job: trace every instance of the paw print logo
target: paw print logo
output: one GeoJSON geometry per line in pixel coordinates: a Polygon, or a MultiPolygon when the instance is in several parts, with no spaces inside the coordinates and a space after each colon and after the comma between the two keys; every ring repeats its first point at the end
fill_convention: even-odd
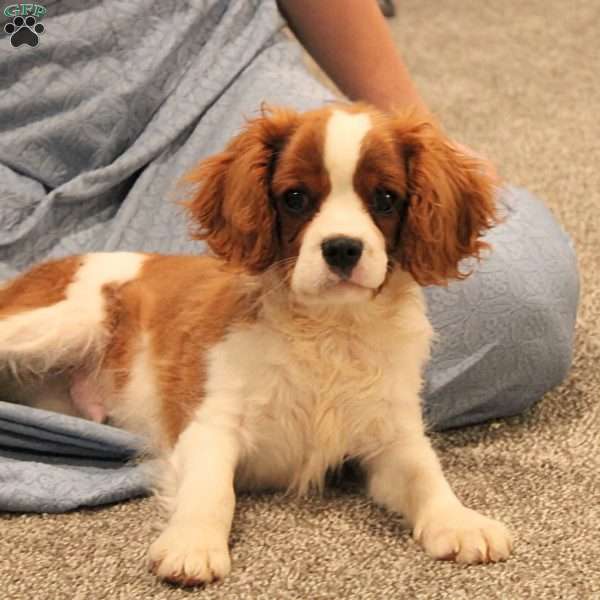
{"type": "Polygon", "coordinates": [[[37,23],[36,17],[30,15],[25,18],[18,16],[13,18],[12,22],[5,24],[4,31],[11,36],[10,41],[13,47],[17,47],[24,44],[34,47],[38,45],[39,41],[39,35],[43,33],[45,29],[41,23],[37,23]]]}

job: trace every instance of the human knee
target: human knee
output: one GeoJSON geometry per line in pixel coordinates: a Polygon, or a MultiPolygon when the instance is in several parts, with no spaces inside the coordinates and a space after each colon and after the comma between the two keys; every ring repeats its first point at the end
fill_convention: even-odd
{"type": "Polygon", "coordinates": [[[537,273],[538,280],[535,284],[546,293],[517,297],[515,310],[510,319],[511,340],[512,350],[516,353],[518,367],[517,371],[521,374],[521,385],[528,386],[532,393],[525,395],[524,401],[531,403],[564,380],[570,368],[572,361],[576,318],[579,295],[579,277],[575,258],[570,248],[566,247],[568,242],[563,240],[565,253],[560,269],[554,269],[550,272],[537,273]]]}

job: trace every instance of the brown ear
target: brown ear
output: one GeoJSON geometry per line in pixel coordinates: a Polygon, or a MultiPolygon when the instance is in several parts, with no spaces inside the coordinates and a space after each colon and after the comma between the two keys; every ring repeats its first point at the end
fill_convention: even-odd
{"type": "Polygon", "coordinates": [[[191,183],[197,186],[190,200],[182,202],[192,222],[191,234],[194,239],[205,240],[214,253],[230,262],[244,266],[252,271],[262,271],[275,261],[278,253],[274,211],[270,201],[269,185],[276,158],[288,137],[298,125],[299,115],[291,110],[264,108],[260,117],[248,122],[244,130],[231,141],[224,151],[203,161],[184,178],[184,183],[191,183]]]}
{"type": "Polygon", "coordinates": [[[494,183],[481,162],[462,153],[451,144],[432,123],[410,116],[397,118],[396,133],[407,171],[409,204],[405,221],[397,249],[397,256],[403,268],[409,271],[420,285],[445,284],[450,278],[463,279],[470,274],[459,271],[459,261],[470,256],[479,257],[481,251],[489,246],[481,238],[484,232],[497,222],[494,183]]]}

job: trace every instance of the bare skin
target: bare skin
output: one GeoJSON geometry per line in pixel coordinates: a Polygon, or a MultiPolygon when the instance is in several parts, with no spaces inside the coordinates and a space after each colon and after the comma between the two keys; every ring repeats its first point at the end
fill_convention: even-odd
{"type": "Polygon", "coordinates": [[[279,7],[297,38],[320,66],[350,100],[364,100],[385,111],[403,106],[417,106],[423,110],[429,112],[410,76],[408,69],[390,34],[388,26],[376,1],[370,0],[278,0],[279,7]]]}

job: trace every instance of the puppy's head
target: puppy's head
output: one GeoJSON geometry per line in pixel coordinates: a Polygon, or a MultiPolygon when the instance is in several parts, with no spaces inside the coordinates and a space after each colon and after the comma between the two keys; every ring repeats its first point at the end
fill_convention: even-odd
{"type": "Polygon", "coordinates": [[[205,240],[214,253],[255,273],[274,268],[283,271],[294,295],[305,303],[343,303],[369,300],[384,284],[394,268],[409,272],[420,285],[443,284],[449,279],[466,276],[458,270],[461,259],[478,255],[486,245],[479,237],[495,222],[493,186],[479,162],[456,151],[435,126],[413,114],[385,114],[363,105],[329,107],[302,114],[282,109],[271,109],[249,123],[223,152],[205,160],[185,179],[200,185],[186,205],[193,223],[193,237],[205,240]]]}

